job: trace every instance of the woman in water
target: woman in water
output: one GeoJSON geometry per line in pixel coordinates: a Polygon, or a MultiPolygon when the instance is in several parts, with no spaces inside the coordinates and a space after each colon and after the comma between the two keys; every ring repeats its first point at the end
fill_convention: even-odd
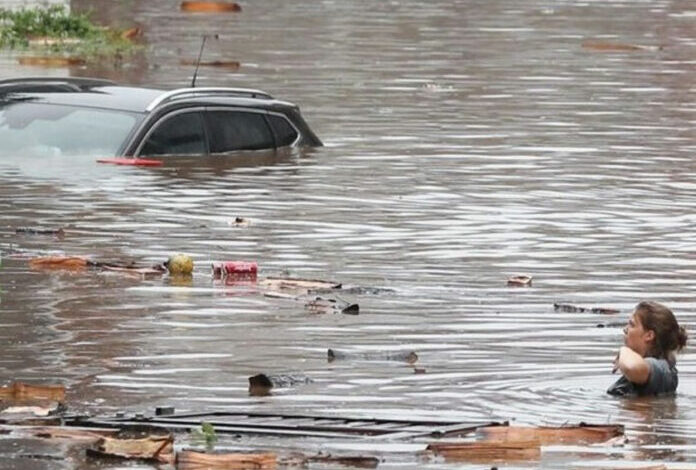
{"type": "Polygon", "coordinates": [[[675,393],[678,383],[678,378],[676,366],[676,353],[686,345],[687,334],[684,328],[679,326],[673,312],[659,303],[644,300],[637,305],[624,330],[624,343],[615,359],[613,372],[620,370],[623,375],[606,392],[612,395],[625,396],[629,395],[646,396],[675,393]]]}

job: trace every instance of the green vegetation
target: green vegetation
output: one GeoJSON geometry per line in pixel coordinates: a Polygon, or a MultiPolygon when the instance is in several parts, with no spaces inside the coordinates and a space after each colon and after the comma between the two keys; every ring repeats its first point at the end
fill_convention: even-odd
{"type": "Polygon", "coordinates": [[[193,440],[200,443],[204,443],[208,450],[212,450],[214,446],[218,439],[212,424],[206,422],[202,422],[200,430],[196,429],[192,430],[192,434],[193,440]]]}
{"type": "Polygon", "coordinates": [[[64,54],[92,59],[108,56],[120,58],[133,52],[137,47],[120,32],[96,25],[91,22],[87,14],[69,12],[62,6],[51,6],[46,8],[33,8],[14,11],[0,8],[0,48],[30,50],[48,54],[64,54]]]}

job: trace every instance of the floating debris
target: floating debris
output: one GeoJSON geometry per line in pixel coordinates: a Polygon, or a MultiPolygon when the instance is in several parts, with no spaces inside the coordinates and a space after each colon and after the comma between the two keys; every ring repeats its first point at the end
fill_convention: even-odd
{"type": "Polygon", "coordinates": [[[219,279],[228,277],[248,279],[256,279],[258,269],[258,265],[256,262],[236,261],[228,261],[226,262],[216,262],[212,263],[212,271],[214,279],[219,279]]]}
{"type": "Polygon", "coordinates": [[[313,383],[312,379],[306,376],[298,374],[289,374],[267,375],[262,373],[251,377],[249,377],[249,395],[260,396],[269,395],[271,388],[284,388],[313,383]]]}
{"type": "Polygon", "coordinates": [[[620,310],[608,308],[598,307],[580,307],[569,304],[554,303],[554,310],[558,312],[558,311],[570,313],[590,313],[607,315],[611,315],[620,313],[620,310]]]}
{"type": "Polygon", "coordinates": [[[474,462],[519,461],[538,460],[541,455],[541,449],[538,441],[534,440],[530,441],[504,442],[462,442],[432,443],[428,445],[427,450],[443,456],[447,460],[474,462]]]}
{"type": "Polygon", "coordinates": [[[389,361],[406,362],[410,364],[415,364],[418,360],[418,355],[413,351],[403,352],[399,351],[395,352],[377,353],[348,352],[331,349],[328,349],[327,354],[328,362],[332,362],[335,360],[353,360],[376,361],[389,361]]]}
{"type": "Polygon", "coordinates": [[[581,423],[577,425],[554,427],[495,426],[478,428],[478,433],[483,436],[486,441],[538,441],[540,445],[581,444],[588,444],[605,442],[616,437],[624,435],[624,425],[594,425],[581,423]]]}
{"type": "Polygon", "coordinates": [[[202,1],[182,1],[180,7],[182,11],[193,12],[241,12],[241,7],[238,3],[230,2],[202,1]]]}
{"type": "Polygon", "coordinates": [[[296,278],[274,277],[268,277],[258,282],[260,286],[271,291],[282,292],[291,292],[297,295],[302,294],[308,294],[314,290],[327,289],[341,289],[341,283],[321,280],[296,278]]]}
{"type": "Polygon", "coordinates": [[[53,229],[42,228],[26,227],[20,227],[15,230],[16,234],[33,235],[53,236],[55,237],[62,238],[65,236],[65,232],[63,228],[53,229]]]}
{"type": "Polygon", "coordinates": [[[597,40],[584,40],[582,43],[582,48],[598,51],[613,52],[624,52],[647,51],[653,51],[662,50],[663,46],[650,46],[629,44],[597,40]]]}
{"type": "Polygon", "coordinates": [[[516,275],[508,278],[507,283],[508,286],[519,287],[531,287],[532,283],[532,277],[527,275],[516,275]]]}
{"type": "MultiPolygon", "coordinates": [[[[197,60],[191,59],[180,59],[180,65],[191,66],[203,66],[223,68],[234,70],[239,69],[241,65],[239,61],[225,60],[202,61],[198,62],[197,60]]],[[[233,223],[230,223],[230,225],[234,225],[243,226],[243,222],[237,222],[233,223]]],[[[237,219],[242,219],[238,217],[237,219]]]]}
{"type": "Polygon", "coordinates": [[[15,382],[8,386],[0,387],[0,401],[15,401],[38,400],[48,400],[61,402],[65,400],[65,387],[62,385],[34,385],[21,382],[15,382]]]}
{"type": "Polygon", "coordinates": [[[614,328],[618,327],[621,328],[625,326],[627,322],[608,322],[604,323],[600,323],[595,326],[598,328],[606,328],[604,327],[610,328],[614,328]]]}
{"type": "Polygon", "coordinates": [[[355,468],[362,468],[373,469],[378,467],[380,461],[377,457],[367,456],[344,456],[318,453],[320,454],[310,456],[306,456],[300,460],[305,464],[318,463],[333,464],[355,468]]]}
{"type": "Polygon", "coordinates": [[[176,460],[176,466],[177,470],[197,470],[208,469],[213,470],[218,469],[223,470],[275,470],[276,467],[277,457],[275,453],[206,453],[188,450],[184,450],[177,453],[176,460]]]}
{"type": "Polygon", "coordinates": [[[177,254],[170,257],[164,264],[169,271],[170,274],[179,275],[191,275],[193,271],[193,267],[194,265],[193,260],[190,256],[183,254],[177,254]]]}
{"type": "Polygon", "coordinates": [[[135,426],[122,429],[113,436],[102,436],[93,447],[87,449],[87,455],[98,457],[117,457],[127,459],[133,459],[153,461],[165,463],[172,463],[174,459],[173,443],[174,439],[172,434],[164,428],[152,426],[135,426]]]}
{"type": "Polygon", "coordinates": [[[105,271],[109,271],[146,276],[155,275],[163,275],[166,271],[165,264],[148,267],[137,266],[132,263],[121,263],[94,261],[84,257],[76,256],[47,256],[33,258],[29,260],[29,264],[33,269],[52,270],[62,270],[79,271],[91,268],[105,271]]]}
{"type": "Polygon", "coordinates": [[[318,296],[306,302],[305,304],[305,308],[316,313],[327,313],[331,312],[336,313],[355,315],[359,315],[359,304],[349,302],[337,296],[330,298],[326,298],[318,296]]]}

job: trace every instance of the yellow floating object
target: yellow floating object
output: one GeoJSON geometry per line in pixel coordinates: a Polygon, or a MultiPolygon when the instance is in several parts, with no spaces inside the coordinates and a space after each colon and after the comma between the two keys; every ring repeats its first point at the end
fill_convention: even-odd
{"type": "Polygon", "coordinates": [[[167,267],[170,274],[177,275],[190,275],[193,270],[193,261],[191,257],[187,255],[181,254],[177,254],[169,258],[167,262],[167,267]]]}

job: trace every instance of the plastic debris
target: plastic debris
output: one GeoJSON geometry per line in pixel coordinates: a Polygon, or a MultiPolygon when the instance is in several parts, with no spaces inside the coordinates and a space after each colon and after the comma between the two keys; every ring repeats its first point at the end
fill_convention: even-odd
{"type": "Polygon", "coordinates": [[[508,278],[507,283],[508,286],[517,287],[531,287],[532,283],[532,276],[524,275],[516,275],[508,278]]]}
{"type": "Polygon", "coordinates": [[[608,315],[619,314],[620,310],[608,308],[600,307],[580,307],[568,304],[554,303],[554,310],[558,312],[558,311],[571,313],[592,313],[597,314],[608,315]]]}
{"type": "Polygon", "coordinates": [[[350,352],[328,349],[327,356],[329,362],[333,362],[335,360],[353,360],[376,361],[389,361],[406,362],[410,364],[415,364],[418,360],[418,355],[413,351],[403,351],[379,353],[350,352]]]}
{"type": "Polygon", "coordinates": [[[268,375],[262,373],[249,377],[249,395],[261,396],[269,394],[272,388],[283,388],[312,383],[312,379],[306,376],[297,374],[290,374],[268,375]]]}
{"type": "Polygon", "coordinates": [[[183,254],[176,254],[168,259],[165,265],[169,271],[170,274],[177,275],[191,275],[193,271],[193,260],[190,256],[183,254]]]}
{"type": "Polygon", "coordinates": [[[305,308],[313,312],[320,313],[327,313],[331,312],[336,313],[355,315],[359,315],[359,304],[349,302],[337,296],[330,298],[317,296],[305,302],[305,308]]]}

